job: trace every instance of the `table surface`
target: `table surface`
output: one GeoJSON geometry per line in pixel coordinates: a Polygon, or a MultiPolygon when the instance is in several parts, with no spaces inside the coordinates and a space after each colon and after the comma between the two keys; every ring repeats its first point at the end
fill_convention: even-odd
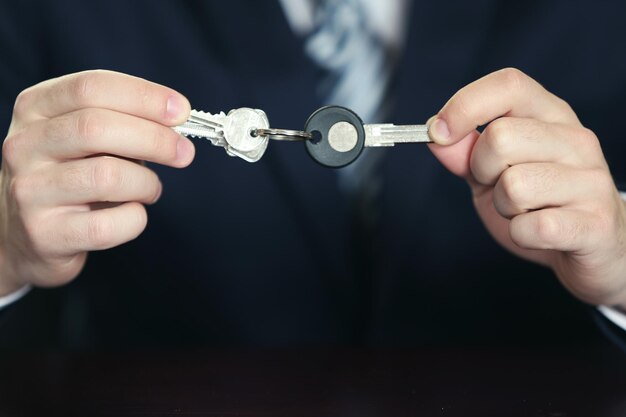
{"type": "Polygon", "coordinates": [[[0,416],[100,416],[178,416],[456,416],[505,417],[528,416],[555,417],[593,416],[626,417],[626,354],[609,344],[601,346],[573,346],[534,348],[421,348],[398,350],[216,350],[189,352],[131,353],[0,353],[0,416]]]}

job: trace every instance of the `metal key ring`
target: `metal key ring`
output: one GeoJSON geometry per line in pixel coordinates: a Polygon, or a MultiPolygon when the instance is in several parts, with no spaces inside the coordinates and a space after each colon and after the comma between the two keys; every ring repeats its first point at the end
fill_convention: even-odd
{"type": "Polygon", "coordinates": [[[253,129],[251,133],[253,137],[254,136],[268,136],[270,139],[286,141],[304,141],[312,139],[312,134],[308,132],[302,131],[282,129],[276,129],[270,128],[264,129],[260,128],[258,129],[253,129]]]}

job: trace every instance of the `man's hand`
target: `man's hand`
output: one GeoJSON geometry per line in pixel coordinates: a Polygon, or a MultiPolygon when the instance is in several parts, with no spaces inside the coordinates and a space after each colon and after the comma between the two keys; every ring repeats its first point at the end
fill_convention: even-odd
{"type": "Polygon", "coordinates": [[[560,280],[572,293],[585,302],[626,307],[626,206],[619,196],[595,134],[582,126],[573,110],[566,102],[547,91],[538,83],[518,70],[505,69],[491,74],[466,86],[455,94],[429,123],[431,135],[437,144],[429,145],[434,154],[451,172],[466,179],[471,187],[475,206],[486,227],[498,242],[517,255],[552,268],[560,280]],[[481,134],[475,128],[486,124],[481,134]]]}
{"type": "Polygon", "coordinates": [[[154,203],[160,196],[162,187],[157,175],[137,161],[149,161],[174,167],[186,167],[194,158],[194,148],[192,143],[169,127],[182,123],[188,116],[191,107],[185,97],[170,89],[132,76],[106,71],[90,71],[52,79],[25,90],[17,98],[10,128],[2,149],[2,164],[0,172],[0,296],[5,295],[26,284],[45,286],[61,285],[76,277],[84,265],[87,252],[110,248],[134,239],[144,230],[147,220],[144,204],[154,203]]]}

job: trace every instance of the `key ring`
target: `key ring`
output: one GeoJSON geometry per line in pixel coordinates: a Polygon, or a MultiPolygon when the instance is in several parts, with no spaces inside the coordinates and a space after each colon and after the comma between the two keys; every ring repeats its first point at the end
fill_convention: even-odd
{"type": "Polygon", "coordinates": [[[311,133],[303,131],[282,129],[276,129],[270,128],[264,129],[258,128],[251,131],[251,136],[267,136],[271,139],[285,141],[304,141],[312,139],[313,135],[311,133]]]}

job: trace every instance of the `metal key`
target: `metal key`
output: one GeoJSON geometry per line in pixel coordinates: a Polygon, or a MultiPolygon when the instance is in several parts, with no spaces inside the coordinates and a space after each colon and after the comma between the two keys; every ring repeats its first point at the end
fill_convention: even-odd
{"type": "Polygon", "coordinates": [[[312,134],[314,139],[307,141],[305,146],[310,156],[317,162],[327,167],[336,168],[345,166],[355,161],[360,155],[365,147],[389,147],[399,143],[419,143],[432,142],[426,125],[407,125],[399,126],[391,124],[364,124],[358,115],[345,107],[335,106],[329,106],[319,109],[310,116],[305,125],[304,130],[312,134]]]}
{"type": "Polygon", "coordinates": [[[266,135],[258,135],[256,132],[261,129],[269,129],[269,121],[266,115],[261,109],[239,108],[229,112],[227,116],[228,122],[224,127],[224,137],[227,143],[227,153],[237,156],[249,162],[255,162],[261,159],[267,148],[270,138],[266,135]]]}
{"type": "Polygon", "coordinates": [[[365,136],[365,147],[387,147],[394,146],[401,143],[419,143],[423,142],[427,143],[432,141],[429,135],[427,125],[405,125],[383,124],[364,124],[365,136]]]}
{"type": "Polygon", "coordinates": [[[186,122],[173,128],[178,133],[188,137],[194,137],[207,139],[215,146],[225,147],[225,142],[223,132],[224,124],[226,120],[226,115],[222,112],[218,114],[213,114],[195,110],[191,110],[190,116],[186,122]]]}
{"type": "Polygon", "coordinates": [[[267,147],[269,140],[268,136],[255,134],[258,130],[270,128],[268,118],[262,110],[246,108],[232,109],[228,114],[221,113],[215,114],[192,110],[189,120],[173,129],[185,136],[203,138],[208,139],[213,145],[223,147],[229,156],[237,156],[249,162],[256,162],[261,158],[267,147]]]}

